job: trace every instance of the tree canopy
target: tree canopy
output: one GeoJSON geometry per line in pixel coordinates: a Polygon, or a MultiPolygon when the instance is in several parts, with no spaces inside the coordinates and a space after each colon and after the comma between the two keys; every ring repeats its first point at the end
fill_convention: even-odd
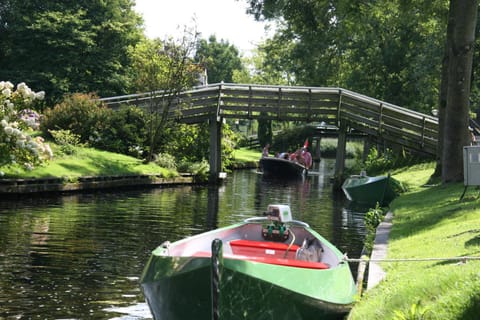
{"type": "Polygon", "coordinates": [[[101,96],[110,96],[127,93],[130,85],[128,48],[138,42],[142,36],[142,19],[132,9],[134,1],[128,0],[66,2],[62,1],[42,0],[25,1],[21,0],[4,0],[0,6],[0,79],[7,79],[13,82],[26,82],[34,88],[40,88],[46,91],[46,97],[51,100],[58,100],[64,93],[81,92],[95,92],[101,96]]]}
{"type": "Polygon", "coordinates": [[[215,36],[211,35],[207,40],[201,38],[196,49],[195,60],[207,69],[208,79],[208,83],[219,83],[221,82],[232,83],[234,71],[243,69],[241,58],[240,58],[238,49],[227,41],[221,40],[218,42],[215,36]]]}
{"type": "Polygon", "coordinates": [[[257,18],[276,21],[279,26],[274,37],[266,42],[263,48],[266,53],[265,65],[279,66],[288,71],[297,84],[316,86],[339,86],[405,107],[427,113],[439,110],[440,121],[438,150],[439,164],[435,173],[442,171],[442,182],[462,181],[462,147],[469,144],[468,124],[472,111],[480,110],[479,87],[472,58],[479,27],[477,21],[478,2],[470,0],[436,0],[432,1],[394,0],[367,1],[327,0],[310,1],[306,0],[249,0],[249,12],[257,18]]]}
{"type": "Polygon", "coordinates": [[[321,86],[339,86],[402,106],[429,113],[437,101],[442,57],[447,22],[448,2],[444,0],[428,1],[412,1],[388,0],[374,1],[322,0],[318,1],[296,0],[292,1],[272,0],[250,0],[250,12],[258,18],[277,21],[278,25],[275,36],[266,42],[265,48],[268,65],[279,66],[291,74],[298,85],[321,86]]]}

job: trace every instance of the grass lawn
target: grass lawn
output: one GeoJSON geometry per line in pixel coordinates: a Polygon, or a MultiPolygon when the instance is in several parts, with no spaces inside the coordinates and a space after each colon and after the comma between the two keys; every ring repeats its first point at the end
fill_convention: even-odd
{"type": "MultiPolygon", "coordinates": [[[[394,200],[390,208],[393,213],[393,224],[388,246],[388,258],[443,258],[463,256],[480,256],[480,210],[479,191],[470,186],[462,202],[459,200],[464,188],[463,183],[425,186],[434,169],[433,163],[412,167],[392,175],[409,186],[409,191],[394,200]]],[[[377,286],[364,294],[351,313],[348,319],[478,319],[480,312],[480,260],[472,260],[465,263],[454,261],[397,262],[382,262],[382,266],[387,273],[386,279],[377,286]]]]}
{"type": "Polygon", "coordinates": [[[63,177],[69,181],[82,176],[97,176],[120,175],[154,174],[166,177],[173,177],[179,174],[174,171],[168,170],[160,167],[152,163],[147,164],[143,164],[141,160],[129,156],[86,148],[76,147],[74,155],[65,155],[57,156],[43,165],[31,171],[27,171],[23,167],[16,165],[17,166],[4,167],[0,169],[4,174],[3,178],[34,178],[57,177],[63,177]]]}
{"type": "MultiPolygon", "coordinates": [[[[170,170],[160,167],[153,163],[145,164],[139,159],[124,155],[102,151],[90,148],[75,147],[75,153],[72,155],[61,155],[55,150],[56,146],[52,145],[55,155],[54,159],[47,162],[31,171],[25,170],[22,166],[16,165],[8,167],[1,167],[0,171],[4,173],[3,178],[33,178],[62,177],[69,181],[79,177],[86,176],[132,175],[143,174],[151,174],[160,175],[164,177],[174,177],[179,174],[175,171],[170,170]]],[[[261,153],[258,151],[246,149],[236,149],[234,156],[235,158],[234,162],[241,167],[242,165],[257,162],[260,157],[261,153]]]]}
{"type": "Polygon", "coordinates": [[[257,150],[250,149],[244,148],[240,148],[233,151],[233,156],[228,166],[227,170],[241,169],[252,168],[257,168],[259,160],[261,156],[261,151],[257,150]]]}
{"type": "Polygon", "coordinates": [[[235,163],[236,162],[245,163],[254,162],[258,162],[261,157],[261,151],[254,150],[243,148],[239,148],[241,149],[235,149],[234,154],[235,163]]]}

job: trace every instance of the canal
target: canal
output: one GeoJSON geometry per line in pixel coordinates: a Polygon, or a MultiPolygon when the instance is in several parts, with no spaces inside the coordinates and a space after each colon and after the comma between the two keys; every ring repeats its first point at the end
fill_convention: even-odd
{"type": "MultiPolygon", "coordinates": [[[[149,319],[150,315],[139,286],[139,277],[151,251],[165,240],[173,241],[208,230],[230,224],[262,213],[270,203],[284,203],[290,205],[295,219],[305,221],[350,257],[354,258],[360,255],[364,233],[363,214],[350,211],[343,193],[333,191],[330,181],[334,167],[334,161],[326,159],[316,164],[316,173],[301,181],[279,183],[265,180],[253,170],[242,170],[231,173],[223,185],[216,187],[183,186],[174,188],[108,191],[51,196],[35,196],[9,200],[0,199],[0,319],[149,319]]],[[[356,272],[356,265],[352,265],[352,272],[356,272]]]]}

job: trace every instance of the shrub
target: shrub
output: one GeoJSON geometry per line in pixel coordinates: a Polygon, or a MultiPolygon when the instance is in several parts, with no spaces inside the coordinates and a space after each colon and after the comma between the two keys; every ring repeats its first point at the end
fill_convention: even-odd
{"type": "Polygon", "coordinates": [[[292,152],[303,146],[305,139],[310,136],[314,135],[315,128],[311,126],[305,126],[301,127],[296,127],[288,130],[284,130],[279,134],[274,137],[273,142],[271,146],[271,151],[276,152],[290,151],[292,152]]]}
{"type": "Polygon", "coordinates": [[[73,155],[75,152],[75,147],[82,146],[79,135],[74,134],[69,130],[49,130],[49,132],[52,136],[56,144],[58,144],[60,148],[59,148],[61,153],[69,155],[73,155]]]}
{"type": "Polygon", "coordinates": [[[76,94],[65,96],[64,100],[52,109],[47,109],[41,124],[41,130],[46,134],[57,131],[66,132],[79,138],[79,143],[85,144],[99,149],[138,157],[142,156],[144,148],[146,133],[146,124],[144,115],[141,109],[133,106],[122,107],[115,111],[107,108],[105,105],[98,101],[98,97],[91,94],[76,94]]]}
{"type": "Polygon", "coordinates": [[[383,153],[379,152],[378,149],[373,147],[370,150],[366,160],[363,165],[361,164],[357,165],[365,170],[371,175],[381,174],[397,168],[408,166],[419,163],[423,162],[430,159],[409,153],[403,148],[399,151],[394,151],[388,148],[383,151],[383,153]]]}
{"type": "Polygon", "coordinates": [[[181,172],[191,172],[194,177],[194,181],[198,183],[201,183],[209,181],[208,180],[209,171],[210,169],[208,161],[204,159],[204,160],[197,162],[193,162],[183,161],[178,164],[178,171],[181,172]]]}
{"type": "Polygon", "coordinates": [[[52,108],[47,109],[41,122],[40,128],[45,135],[49,135],[49,130],[69,130],[71,133],[79,136],[82,143],[87,143],[91,140],[95,141],[99,137],[99,133],[102,132],[105,125],[112,112],[111,110],[106,108],[98,99],[94,94],[83,94],[78,93],[65,96],[63,101],[52,108]]]}
{"type": "Polygon", "coordinates": [[[95,137],[91,136],[89,143],[90,145],[103,150],[130,155],[139,158],[143,155],[146,133],[146,124],[144,114],[140,108],[133,106],[126,106],[112,112],[106,121],[102,132],[97,132],[95,137]]]}
{"type": "Polygon", "coordinates": [[[192,164],[190,170],[191,172],[194,176],[194,181],[197,182],[202,183],[208,181],[208,177],[210,168],[209,165],[208,161],[204,160],[200,161],[202,162],[197,162],[192,164]]]}
{"type": "Polygon", "coordinates": [[[163,168],[174,170],[177,170],[176,162],[174,157],[172,155],[165,153],[160,153],[155,156],[155,158],[154,163],[163,168]]]}
{"type": "Polygon", "coordinates": [[[372,208],[366,213],[364,218],[366,230],[367,232],[365,241],[365,245],[364,245],[368,252],[372,251],[376,233],[376,229],[381,222],[382,222],[386,212],[380,207],[378,203],[377,203],[375,208],[372,208]]]}

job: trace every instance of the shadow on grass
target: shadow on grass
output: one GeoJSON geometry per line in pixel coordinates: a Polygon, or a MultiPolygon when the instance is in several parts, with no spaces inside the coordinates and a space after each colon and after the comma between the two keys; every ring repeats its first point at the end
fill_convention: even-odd
{"type": "Polygon", "coordinates": [[[479,319],[480,307],[480,295],[478,292],[475,296],[471,297],[471,298],[469,302],[460,319],[464,319],[468,320],[472,319],[479,319]]]}
{"type": "Polygon", "coordinates": [[[392,208],[394,215],[395,232],[390,235],[392,239],[398,239],[403,238],[424,230],[432,228],[437,224],[444,220],[453,218],[467,210],[473,210],[480,206],[478,202],[467,199],[461,202],[459,201],[462,191],[462,184],[452,184],[450,185],[432,187],[416,193],[401,195],[395,202],[392,208]],[[407,210],[403,208],[417,208],[414,210],[407,210]]]}
{"type": "Polygon", "coordinates": [[[66,163],[58,164],[63,168],[71,172],[75,172],[78,176],[95,176],[118,175],[130,175],[139,174],[141,170],[139,170],[134,167],[135,163],[129,164],[117,161],[111,161],[107,159],[101,158],[95,158],[97,159],[92,159],[89,165],[84,165],[72,163],[66,163]]]}
{"type": "Polygon", "coordinates": [[[480,246],[480,235],[477,235],[466,242],[465,245],[467,247],[475,247],[480,246]]]}
{"type": "Polygon", "coordinates": [[[466,248],[471,247],[480,247],[480,229],[471,229],[463,232],[452,235],[447,237],[448,238],[453,238],[461,236],[467,234],[476,234],[469,240],[465,242],[465,246],[466,248]]]}

